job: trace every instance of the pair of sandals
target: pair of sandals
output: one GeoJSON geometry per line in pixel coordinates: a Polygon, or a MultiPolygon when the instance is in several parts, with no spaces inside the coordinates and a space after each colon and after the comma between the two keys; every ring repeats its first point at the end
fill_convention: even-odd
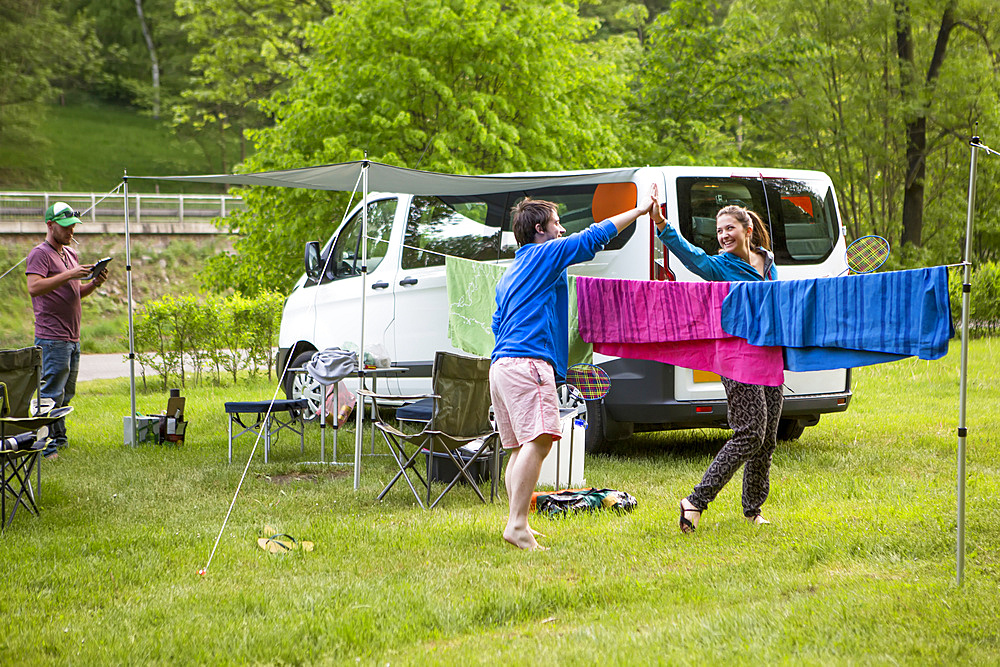
{"type": "MultiPolygon", "coordinates": [[[[679,526],[682,533],[694,533],[697,527],[697,523],[690,520],[687,516],[689,514],[696,514],[699,520],[703,511],[693,506],[689,507],[685,507],[684,501],[680,501],[680,511],[679,526]]],[[[755,525],[769,525],[770,521],[766,520],[759,512],[753,515],[746,515],[745,519],[755,525]]]]}

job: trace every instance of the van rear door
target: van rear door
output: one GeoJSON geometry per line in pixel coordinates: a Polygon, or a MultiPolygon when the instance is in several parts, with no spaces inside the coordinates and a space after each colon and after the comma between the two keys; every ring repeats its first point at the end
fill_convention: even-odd
{"type": "MultiPolygon", "coordinates": [[[[827,176],[818,172],[786,172],[747,175],[682,176],[676,179],[677,219],[681,233],[691,242],[710,253],[719,252],[715,231],[715,213],[724,206],[734,204],[756,211],[768,225],[780,280],[813,278],[839,275],[846,267],[845,252],[846,248],[832,184],[827,176]]],[[[848,370],[839,370],[804,373],[786,372],[785,396],[796,396],[843,392],[847,390],[848,370]]],[[[677,368],[674,375],[675,397],[679,401],[724,400],[724,391],[714,374],[677,368]]],[[[700,280],[673,258],[667,265],[678,280],[700,280]]]]}

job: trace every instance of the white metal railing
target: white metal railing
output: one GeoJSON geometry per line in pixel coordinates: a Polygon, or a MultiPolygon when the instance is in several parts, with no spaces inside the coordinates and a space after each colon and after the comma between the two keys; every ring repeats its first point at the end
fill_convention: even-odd
{"type": "MultiPolygon", "coordinates": [[[[0,192],[0,223],[11,222],[43,222],[44,211],[54,202],[64,202],[81,213],[85,213],[84,221],[111,223],[121,222],[124,218],[124,196],[120,194],[51,192],[0,192]]],[[[226,195],[184,194],[147,194],[129,193],[129,221],[140,225],[144,222],[168,223],[207,222],[214,218],[225,217],[232,212],[243,208],[242,198],[226,195]]]]}

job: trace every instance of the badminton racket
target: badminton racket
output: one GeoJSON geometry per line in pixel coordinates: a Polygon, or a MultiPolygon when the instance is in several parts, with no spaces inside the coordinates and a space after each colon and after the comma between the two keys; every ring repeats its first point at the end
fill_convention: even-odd
{"type": "Polygon", "coordinates": [[[598,400],[606,396],[610,388],[610,379],[607,373],[601,368],[592,364],[580,363],[569,366],[566,376],[566,384],[575,388],[586,401],[598,400]]]}
{"type": "Polygon", "coordinates": [[[875,235],[866,235],[857,239],[849,245],[846,251],[846,259],[849,271],[854,274],[863,274],[872,272],[882,266],[888,257],[890,249],[889,243],[885,238],[875,235]]]}

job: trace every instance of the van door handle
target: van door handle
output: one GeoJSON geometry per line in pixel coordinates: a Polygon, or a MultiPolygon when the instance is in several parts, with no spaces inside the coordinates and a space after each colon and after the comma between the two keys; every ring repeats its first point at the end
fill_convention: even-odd
{"type": "Polygon", "coordinates": [[[389,283],[384,281],[380,281],[380,282],[373,283],[371,286],[372,289],[385,289],[389,287],[389,283]]]}
{"type": "Polygon", "coordinates": [[[408,277],[403,279],[398,283],[402,286],[411,285],[419,283],[417,278],[408,277]]]}

